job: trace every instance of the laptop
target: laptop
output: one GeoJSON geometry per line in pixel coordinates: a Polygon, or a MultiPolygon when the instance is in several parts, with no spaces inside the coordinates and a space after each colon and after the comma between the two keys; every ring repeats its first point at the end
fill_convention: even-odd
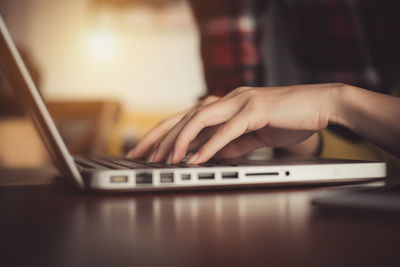
{"type": "Polygon", "coordinates": [[[304,159],[257,161],[256,160],[243,162],[235,161],[209,162],[199,165],[190,165],[183,163],[168,165],[135,161],[123,158],[111,157],[80,156],[74,157],[70,154],[33,81],[17,49],[1,16],[0,17],[0,57],[2,66],[17,97],[31,116],[55,164],[63,176],[67,177],[75,186],[81,190],[112,191],[147,191],[210,188],[289,185],[330,184],[371,181],[384,178],[386,174],[386,164],[382,162],[374,162],[328,159],[304,159]]]}

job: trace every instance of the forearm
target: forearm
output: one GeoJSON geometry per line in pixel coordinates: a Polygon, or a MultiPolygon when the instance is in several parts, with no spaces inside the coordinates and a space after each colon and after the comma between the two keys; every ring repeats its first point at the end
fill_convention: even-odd
{"type": "Polygon", "coordinates": [[[335,87],[331,90],[330,95],[329,122],[339,124],[347,127],[367,140],[400,157],[400,98],[377,93],[365,90],[357,87],[345,85],[335,87]]]}

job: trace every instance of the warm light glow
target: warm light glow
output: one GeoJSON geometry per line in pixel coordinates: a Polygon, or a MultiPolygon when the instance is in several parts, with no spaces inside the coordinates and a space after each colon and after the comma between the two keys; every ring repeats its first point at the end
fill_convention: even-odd
{"type": "Polygon", "coordinates": [[[113,36],[112,32],[104,29],[103,30],[99,30],[91,32],[88,37],[87,41],[87,45],[90,55],[96,59],[105,60],[112,58],[115,54],[116,50],[116,43],[115,36],[113,36]]]}

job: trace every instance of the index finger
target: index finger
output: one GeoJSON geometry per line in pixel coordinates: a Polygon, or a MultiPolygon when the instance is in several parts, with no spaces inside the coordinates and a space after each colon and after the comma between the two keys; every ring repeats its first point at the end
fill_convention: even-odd
{"type": "Polygon", "coordinates": [[[247,112],[242,111],[221,126],[215,134],[200,148],[198,152],[191,157],[188,162],[190,164],[197,164],[205,162],[213,156],[220,150],[232,141],[236,139],[245,133],[248,128],[248,116],[247,112]]]}
{"type": "Polygon", "coordinates": [[[192,141],[197,137],[201,130],[207,127],[217,125],[227,121],[233,117],[241,108],[241,102],[235,99],[235,100],[230,99],[228,100],[223,100],[212,103],[197,111],[192,117],[184,126],[179,133],[175,139],[175,143],[173,149],[173,156],[171,159],[171,163],[175,163],[180,161],[184,158],[189,145],[191,141],[192,141]]]}
{"type": "Polygon", "coordinates": [[[166,135],[169,130],[175,125],[176,125],[183,116],[183,112],[170,118],[164,121],[159,124],[154,128],[147,133],[136,145],[136,146],[127,153],[126,157],[132,159],[141,157],[145,155],[162,137],[166,135]]]}

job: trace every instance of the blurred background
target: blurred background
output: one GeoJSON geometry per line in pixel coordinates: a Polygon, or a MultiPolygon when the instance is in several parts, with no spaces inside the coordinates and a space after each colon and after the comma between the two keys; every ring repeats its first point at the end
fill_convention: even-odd
{"type": "MultiPolygon", "coordinates": [[[[0,11],[31,72],[60,128],[62,134],[73,153],[121,154],[142,135],[162,118],[193,105],[205,91],[198,45],[198,33],[187,1],[178,0],[0,0],[0,11]]],[[[25,117],[11,96],[5,77],[2,73],[0,136],[0,166],[36,166],[47,163],[47,155],[28,118],[25,117]]]]}
{"type": "MultiPolygon", "coordinates": [[[[73,154],[101,154],[124,155],[140,137],[164,118],[191,106],[206,93],[206,78],[210,93],[224,95],[226,91],[241,85],[277,86],[307,83],[342,82],[381,92],[400,95],[398,48],[400,34],[392,26],[398,24],[400,5],[395,0],[369,1],[291,1],[271,0],[266,10],[264,1],[214,2],[210,0],[192,1],[197,23],[187,0],[0,0],[0,11],[34,80],[39,87],[66,143],[73,154]],[[197,25],[201,28],[205,76],[200,55],[199,34],[197,25]],[[241,11],[230,19],[232,10],[220,7],[228,7],[241,11]],[[364,30],[369,34],[360,34],[360,29],[364,30]]],[[[34,167],[48,165],[49,158],[30,120],[16,102],[4,73],[0,70],[0,167],[34,167]]],[[[391,165],[400,172],[400,165],[397,158],[366,142],[343,127],[335,126],[321,132],[320,157],[394,161],[391,165]]],[[[272,155],[271,148],[257,154],[264,158],[272,155]]]]}

